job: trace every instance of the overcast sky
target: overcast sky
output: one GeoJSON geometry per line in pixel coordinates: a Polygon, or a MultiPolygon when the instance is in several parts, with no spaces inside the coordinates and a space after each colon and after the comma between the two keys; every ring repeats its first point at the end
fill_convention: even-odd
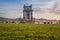
{"type": "Polygon", "coordinates": [[[24,4],[27,5],[28,5],[32,4],[33,8],[33,17],[37,18],[41,18],[52,19],[60,19],[60,15],[59,10],[60,8],[58,7],[60,7],[59,3],[60,1],[58,0],[0,0],[0,17],[1,17],[14,18],[23,17],[23,8],[24,4]],[[56,6],[55,8],[53,7],[56,6]],[[58,11],[56,11],[57,9],[58,11]],[[53,11],[53,12],[52,13],[52,11],[53,11]],[[57,12],[54,12],[55,11],[57,12]]]}

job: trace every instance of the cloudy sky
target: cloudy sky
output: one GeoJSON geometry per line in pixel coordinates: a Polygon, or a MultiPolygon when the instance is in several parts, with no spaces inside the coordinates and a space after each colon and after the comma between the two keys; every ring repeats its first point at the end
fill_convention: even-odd
{"type": "Polygon", "coordinates": [[[60,10],[59,6],[60,7],[59,3],[60,1],[58,0],[0,0],[0,17],[13,18],[23,17],[23,7],[25,5],[23,4],[28,5],[32,4],[33,8],[33,17],[38,18],[42,18],[51,19],[55,19],[60,20],[60,12],[59,8],[60,10]]]}

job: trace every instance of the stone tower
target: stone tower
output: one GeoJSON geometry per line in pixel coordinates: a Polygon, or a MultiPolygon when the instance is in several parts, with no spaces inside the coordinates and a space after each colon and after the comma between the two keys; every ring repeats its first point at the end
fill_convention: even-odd
{"type": "Polygon", "coordinates": [[[24,21],[27,22],[32,22],[33,17],[32,16],[32,5],[27,6],[25,5],[24,4],[23,16],[24,21]]]}

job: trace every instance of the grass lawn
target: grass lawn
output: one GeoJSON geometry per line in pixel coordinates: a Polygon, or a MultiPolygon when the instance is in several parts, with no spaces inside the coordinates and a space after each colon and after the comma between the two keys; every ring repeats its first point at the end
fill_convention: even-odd
{"type": "Polygon", "coordinates": [[[60,24],[22,24],[8,23],[0,23],[0,40],[60,40],[60,24]]]}

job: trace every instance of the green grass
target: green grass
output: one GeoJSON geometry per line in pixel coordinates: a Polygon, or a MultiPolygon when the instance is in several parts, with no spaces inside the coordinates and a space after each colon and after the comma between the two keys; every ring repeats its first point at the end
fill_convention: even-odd
{"type": "Polygon", "coordinates": [[[60,40],[60,24],[22,24],[8,23],[0,23],[0,40],[60,40]]]}

